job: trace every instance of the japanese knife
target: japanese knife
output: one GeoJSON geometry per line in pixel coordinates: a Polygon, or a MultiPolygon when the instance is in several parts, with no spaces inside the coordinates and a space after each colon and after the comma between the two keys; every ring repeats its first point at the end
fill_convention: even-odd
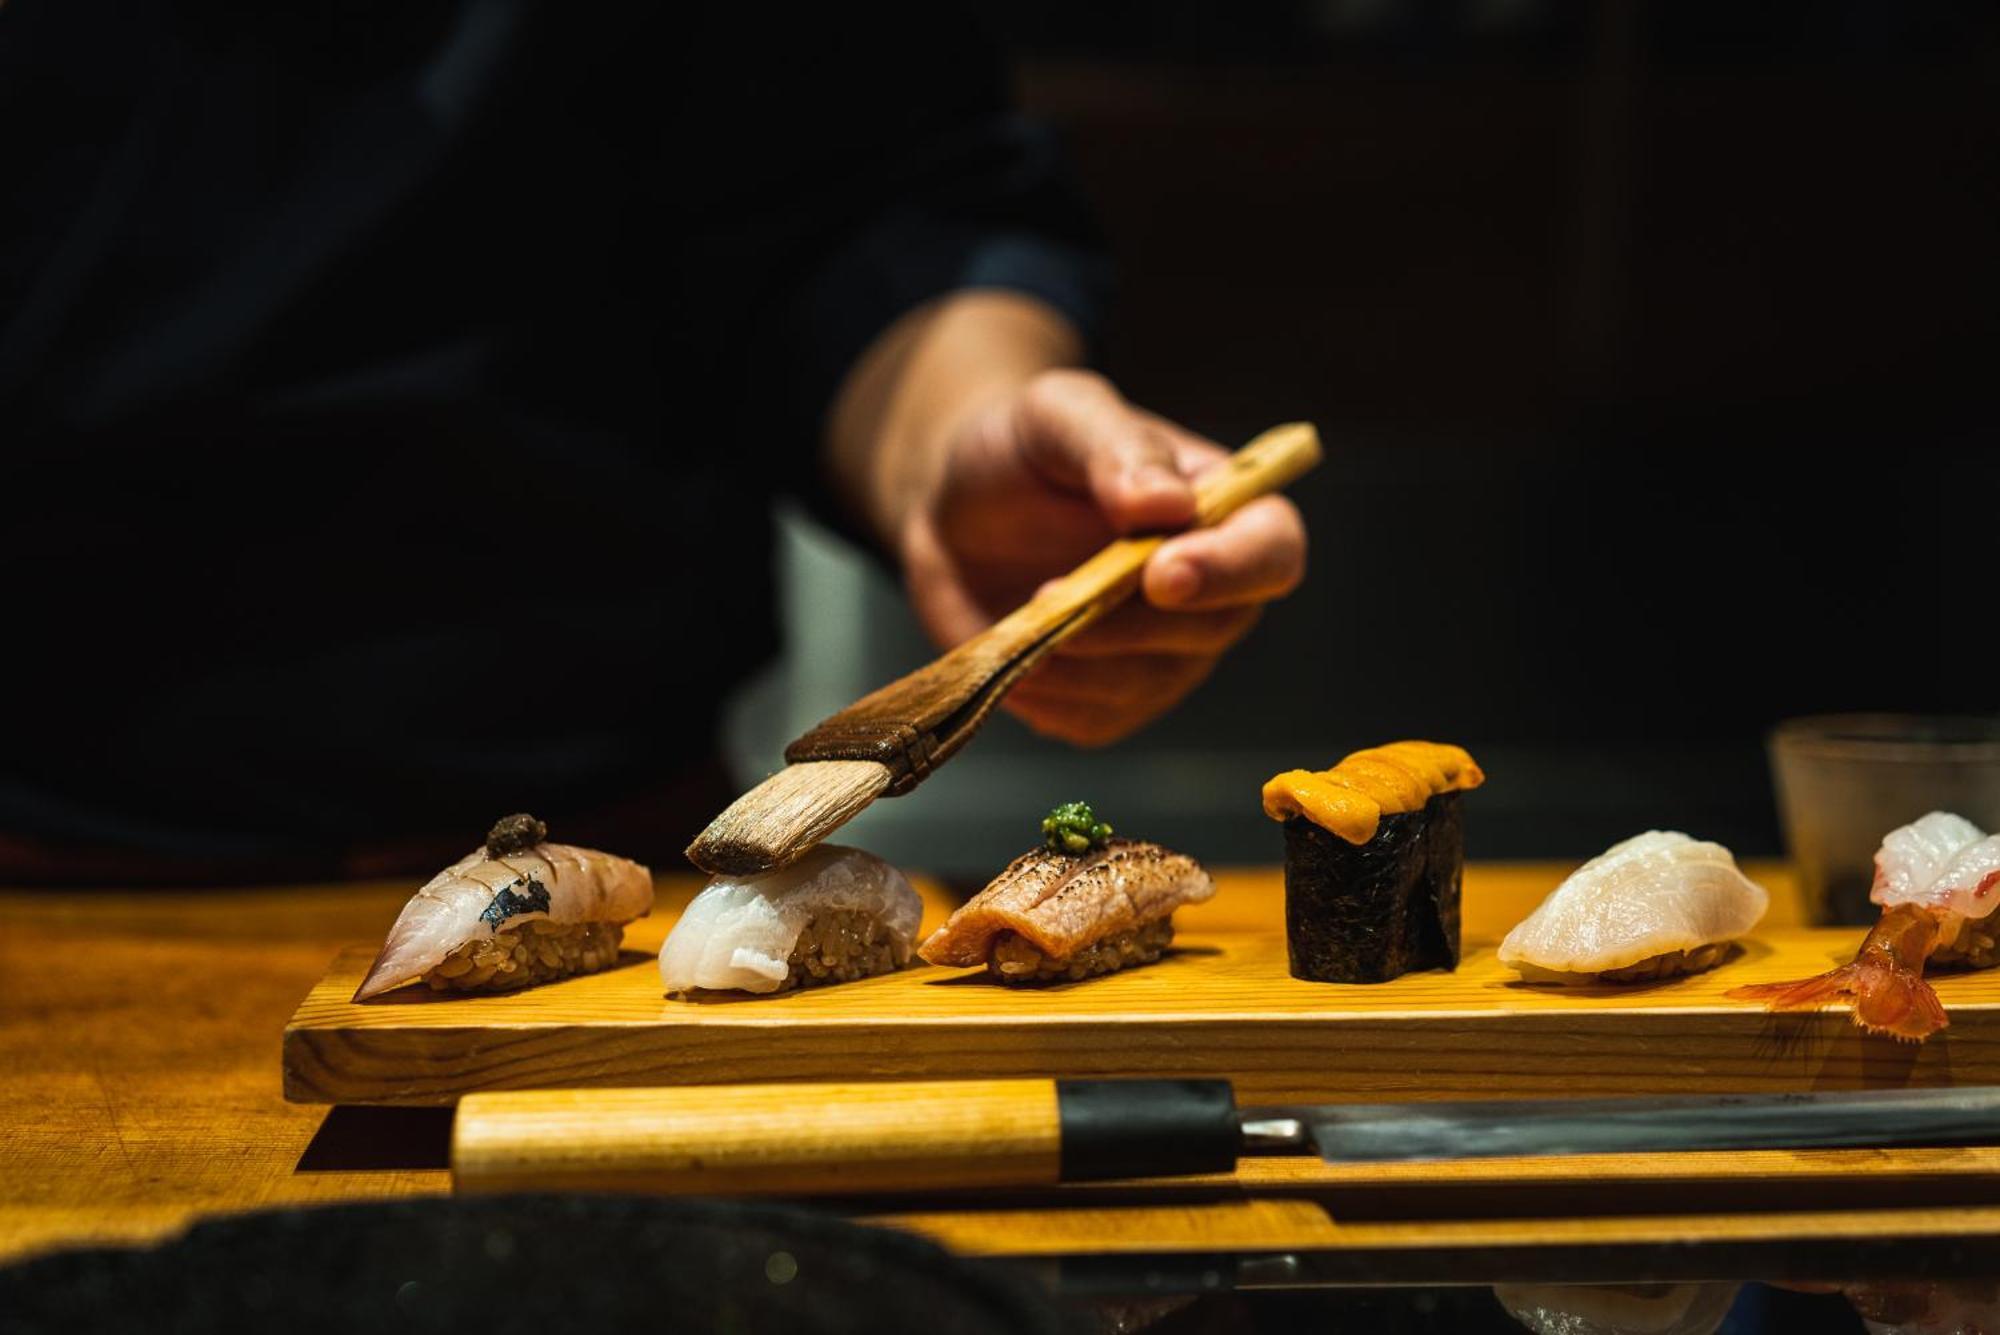
{"type": "Polygon", "coordinates": [[[907,1192],[1231,1172],[1242,1153],[1317,1154],[1334,1163],[1678,1151],[1953,1145],[2000,1142],[2000,1087],[1836,1092],[1237,1108],[1228,1081],[1010,1079],[908,1083],[788,1084],[499,1092],[469,1095],[459,1104],[452,1144],[453,1180],[461,1191],[626,1190],[715,1195],[907,1192]]]}

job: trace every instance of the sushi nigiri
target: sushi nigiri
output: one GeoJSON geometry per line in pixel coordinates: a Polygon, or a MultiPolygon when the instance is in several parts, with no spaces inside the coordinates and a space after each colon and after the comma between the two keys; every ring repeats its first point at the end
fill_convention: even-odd
{"type": "Polygon", "coordinates": [[[1987,836],[1979,827],[1952,813],[1934,812],[1887,834],[1876,856],[1871,900],[1885,909],[1851,963],[1802,981],[1738,987],[1729,996],[1764,1001],[1771,1011],[1810,1011],[1847,997],[1853,1001],[1852,1020],[1862,1031],[1917,1043],[1950,1023],[1941,1003],[1923,976],[1927,963],[1981,969],[2000,963],[2000,935],[1993,916],[2000,894],[2000,835],[1987,836]]]}
{"type": "Polygon", "coordinates": [[[650,912],[654,896],[650,871],[639,863],[593,850],[546,842],[547,826],[523,813],[503,819],[492,828],[485,844],[438,874],[407,902],[353,1000],[362,1001],[421,979],[434,989],[466,992],[511,990],[607,967],[616,960],[625,924],[650,912]]]}
{"type": "Polygon", "coordinates": [[[1732,941],[1752,929],[1768,909],[1768,892],[1740,873],[1728,848],[1674,831],[1650,831],[1617,844],[1573,873],[1503,939],[1497,958],[1533,982],[1638,982],[1702,971],[1719,964],[1732,941]]]}
{"type": "Polygon", "coordinates": [[[730,990],[766,994],[807,986],[848,981],[902,969],[910,962],[922,912],[921,899],[901,871],[877,856],[852,848],[824,843],[785,868],[746,877],[717,876],[695,897],[665,940],[658,958],[663,985],[669,994],[730,990]]]}
{"type": "Polygon", "coordinates": [[[1411,971],[1456,967],[1459,960],[1464,831],[1462,794],[1484,783],[1483,771],[1463,747],[1423,741],[1403,741],[1353,752],[1327,771],[1291,770],[1265,783],[1261,797],[1266,815],[1283,823],[1285,842],[1285,904],[1289,970],[1294,977],[1310,981],[1350,984],[1386,982],[1411,971]]]}
{"type": "Polygon", "coordinates": [[[1073,981],[1158,960],[1172,940],[1171,914],[1184,905],[1209,899],[1215,891],[1210,876],[1194,859],[1153,843],[1110,837],[1110,827],[1097,823],[1085,803],[1058,808],[1043,825],[1048,842],[1016,859],[924,942],[920,954],[929,963],[953,967],[985,966],[1000,982],[1021,985],[1073,981]]]}

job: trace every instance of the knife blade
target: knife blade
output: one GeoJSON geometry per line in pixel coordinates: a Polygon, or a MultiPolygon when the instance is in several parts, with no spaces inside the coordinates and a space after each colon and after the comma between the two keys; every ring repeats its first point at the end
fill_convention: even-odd
{"type": "Polygon", "coordinates": [[[1650,1152],[1972,1144],[2000,1138],[2000,1087],[1614,1098],[1321,1105],[1294,1109],[1250,1109],[1241,1114],[1247,1149],[1300,1152],[1310,1147],[1330,1162],[1400,1161],[1650,1152]],[[1285,1122],[1298,1124],[1296,1142],[1285,1135],[1285,1122]]]}

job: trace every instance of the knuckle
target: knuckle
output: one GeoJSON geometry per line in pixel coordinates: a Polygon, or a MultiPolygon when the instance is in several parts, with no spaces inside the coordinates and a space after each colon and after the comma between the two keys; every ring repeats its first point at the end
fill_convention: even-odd
{"type": "Polygon", "coordinates": [[[1091,372],[1069,368],[1058,368],[1039,372],[1028,381],[1021,391],[1021,401],[1025,409],[1044,418],[1067,416],[1091,395],[1104,387],[1102,378],[1091,372]]]}

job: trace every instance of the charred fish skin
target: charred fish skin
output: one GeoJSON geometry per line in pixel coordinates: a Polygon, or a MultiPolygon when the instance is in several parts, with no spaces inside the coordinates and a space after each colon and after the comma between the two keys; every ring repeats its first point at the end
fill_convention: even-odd
{"type": "Polygon", "coordinates": [[[1195,859],[1143,840],[1113,839],[1086,854],[1068,854],[1041,847],[1019,857],[925,942],[919,954],[930,963],[954,967],[985,967],[999,980],[1013,985],[1068,981],[1158,960],[1171,936],[1170,916],[1180,907],[1208,899],[1215,892],[1212,880],[1195,859]]]}
{"type": "Polygon", "coordinates": [[[550,907],[550,898],[547,888],[531,874],[513,884],[500,887],[487,906],[479,915],[479,919],[496,932],[510,919],[524,914],[537,912],[546,913],[550,907]]]}

